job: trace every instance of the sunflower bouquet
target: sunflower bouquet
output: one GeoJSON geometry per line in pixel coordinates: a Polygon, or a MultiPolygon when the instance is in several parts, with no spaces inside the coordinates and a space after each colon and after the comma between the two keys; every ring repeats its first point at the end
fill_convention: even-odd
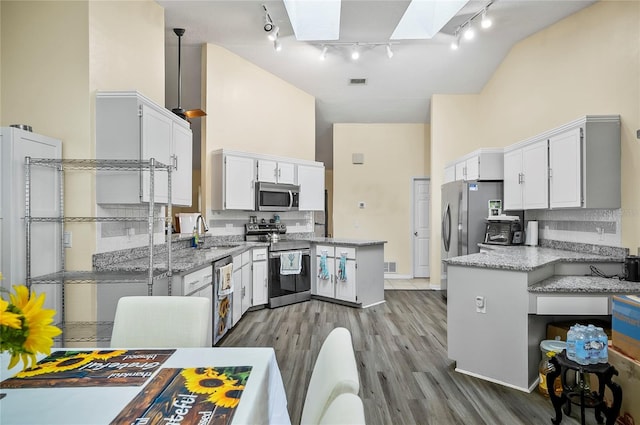
{"type": "MultiPolygon", "coordinates": [[[[22,359],[23,369],[36,365],[36,353],[50,354],[53,343],[53,337],[62,333],[58,327],[51,325],[55,311],[50,309],[42,309],[45,299],[45,294],[36,295],[35,291],[30,291],[25,285],[14,286],[15,294],[9,294],[10,302],[0,298],[0,352],[7,352],[12,356],[7,369],[13,368],[22,359]]],[[[0,280],[3,276],[0,272],[0,280]]]]}

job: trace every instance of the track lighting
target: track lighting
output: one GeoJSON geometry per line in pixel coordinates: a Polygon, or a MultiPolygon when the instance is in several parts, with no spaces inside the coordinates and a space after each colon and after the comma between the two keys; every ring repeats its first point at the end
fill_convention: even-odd
{"type": "Polygon", "coordinates": [[[269,40],[272,41],[276,41],[278,37],[279,33],[279,27],[274,24],[267,9],[265,5],[262,5],[265,13],[264,20],[264,24],[263,28],[266,33],[269,40]]]}
{"type": "Polygon", "coordinates": [[[323,46],[322,51],[319,58],[321,60],[325,60],[327,54],[328,48],[325,44],[325,46],[323,46]]]}
{"type": "Polygon", "coordinates": [[[354,61],[359,59],[360,55],[357,44],[353,46],[351,55],[351,59],[354,60],[354,61]]]}
{"type": "Polygon", "coordinates": [[[386,53],[389,59],[391,59],[392,58],[394,54],[392,50],[390,45],[386,45],[385,47],[386,49],[386,53]]]}
{"type": "Polygon", "coordinates": [[[492,20],[491,19],[487,14],[487,8],[485,8],[482,14],[481,25],[482,28],[485,29],[490,28],[492,24],[492,20]]]}
{"type": "Polygon", "coordinates": [[[282,50],[282,46],[280,41],[276,38],[273,42],[274,44],[274,48],[276,52],[280,52],[282,50]]]}
{"type": "Polygon", "coordinates": [[[492,26],[492,22],[488,14],[489,7],[493,4],[494,0],[491,0],[486,6],[477,12],[463,23],[456,28],[454,34],[454,39],[451,43],[451,49],[456,50],[459,48],[461,35],[466,40],[472,40],[475,36],[475,31],[473,25],[473,21],[481,15],[481,21],[480,25],[484,30],[492,26]]]}

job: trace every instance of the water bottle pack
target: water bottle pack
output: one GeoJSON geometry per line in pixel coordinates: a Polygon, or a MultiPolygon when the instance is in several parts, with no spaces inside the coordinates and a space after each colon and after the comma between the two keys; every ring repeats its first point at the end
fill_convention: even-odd
{"type": "Polygon", "coordinates": [[[608,363],[608,338],[602,327],[596,327],[590,323],[588,326],[577,324],[570,328],[567,334],[567,341],[566,352],[567,358],[580,364],[585,365],[589,364],[608,363]]]}

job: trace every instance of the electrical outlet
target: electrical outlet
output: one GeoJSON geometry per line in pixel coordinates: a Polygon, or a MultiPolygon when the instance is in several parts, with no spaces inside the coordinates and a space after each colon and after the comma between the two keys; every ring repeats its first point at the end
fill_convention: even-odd
{"type": "Polygon", "coordinates": [[[64,248],[71,248],[72,246],[72,232],[68,231],[65,231],[63,234],[63,244],[64,248]]]}
{"type": "Polygon", "coordinates": [[[476,308],[476,312],[486,314],[486,301],[484,297],[482,296],[476,296],[475,299],[476,308]]]}

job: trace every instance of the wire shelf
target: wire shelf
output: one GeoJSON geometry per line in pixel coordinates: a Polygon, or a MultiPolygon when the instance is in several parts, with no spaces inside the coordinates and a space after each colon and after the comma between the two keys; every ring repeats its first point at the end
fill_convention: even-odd
{"type": "MultiPolygon", "coordinates": [[[[150,219],[147,217],[31,217],[31,222],[53,222],[57,223],[62,222],[141,222],[146,223],[150,219]]],[[[159,222],[164,222],[169,220],[169,217],[156,216],[158,217],[153,217],[153,220],[159,222]]]]}
{"type": "Polygon", "coordinates": [[[101,322],[80,321],[76,322],[65,322],[55,324],[62,330],[62,334],[54,338],[54,346],[65,347],[70,343],[85,342],[110,342],[113,326],[113,322],[101,322]]]}
{"type": "MultiPolygon", "coordinates": [[[[104,170],[130,171],[147,170],[151,168],[151,161],[147,160],[140,161],[136,160],[122,160],[100,159],[62,159],[40,158],[30,158],[31,165],[36,165],[54,168],[61,167],[66,170],[91,170],[95,169],[104,170]]],[[[158,170],[168,170],[171,166],[154,160],[154,168],[158,170]]]]}
{"type": "MultiPolygon", "coordinates": [[[[31,279],[31,284],[58,284],[62,283],[69,284],[119,284],[142,283],[148,283],[149,276],[148,271],[61,271],[53,273],[35,277],[31,279]]],[[[154,271],[153,278],[155,280],[161,279],[169,276],[169,271],[154,271]]]]}

